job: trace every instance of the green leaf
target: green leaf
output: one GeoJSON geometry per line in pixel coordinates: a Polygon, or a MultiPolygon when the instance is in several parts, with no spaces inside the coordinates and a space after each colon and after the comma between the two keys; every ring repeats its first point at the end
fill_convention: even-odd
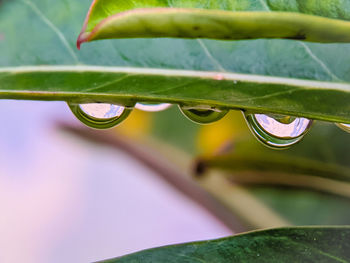
{"type": "Polygon", "coordinates": [[[147,250],[115,259],[104,261],[109,263],[130,262],[141,262],[145,263],[150,262],[154,263],[159,262],[218,262],[222,263],[227,262],[289,262],[348,262],[350,259],[350,227],[331,227],[317,228],[305,227],[303,228],[286,228],[252,232],[223,239],[170,246],[147,250]]]}
{"type": "MultiPolygon", "coordinates": [[[[236,153],[211,157],[201,160],[201,163],[204,167],[224,169],[230,171],[247,171],[256,172],[257,174],[270,173],[270,174],[275,173],[276,180],[285,177],[290,178],[288,175],[300,176],[305,175],[327,178],[331,178],[335,180],[350,182],[350,169],[346,167],[314,161],[309,159],[289,156],[285,156],[274,153],[250,153],[243,154],[238,152],[236,153]]],[[[262,180],[272,180],[273,178],[262,177],[262,180]]],[[[298,183],[296,180],[294,183],[298,183]]]]}
{"type": "Polygon", "coordinates": [[[315,42],[350,42],[350,22],[344,21],[342,12],[334,14],[331,10],[338,9],[350,4],[350,0],[333,2],[329,1],[322,8],[323,13],[318,11],[319,5],[316,1],[307,1],[310,13],[323,16],[319,16],[302,14],[303,8],[296,10],[282,1],[275,1],[272,7],[281,5],[284,10],[295,12],[278,12],[279,8],[272,10],[264,1],[249,0],[233,3],[227,0],[211,2],[193,1],[194,0],[170,1],[153,0],[145,1],[125,1],[121,3],[111,0],[94,0],[89,11],[77,43],[79,47],[83,42],[101,39],[137,37],[169,37],[192,38],[206,38],[232,40],[262,38],[277,38],[294,39],[315,42]],[[246,12],[253,9],[261,12],[246,12]],[[254,7],[258,1],[258,6],[254,7]]]}
{"type": "MultiPolygon", "coordinates": [[[[64,100],[75,102],[98,102],[133,103],[137,100],[152,102],[171,102],[186,105],[216,106],[231,108],[244,108],[261,112],[288,114],[338,122],[350,122],[349,88],[350,74],[350,44],[307,44],[299,41],[279,40],[226,41],[208,40],[160,39],[128,39],[108,41],[101,41],[87,45],[79,52],[75,48],[75,41],[91,0],[64,1],[44,0],[4,0],[0,6],[0,98],[19,99],[64,100]],[[29,68],[15,68],[19,66],[29,66],[29,68]]],[[[245,8],[237,3],[244,3],[238,0],[235,5],[240,10],[263,10],[258,0],[245,8]]],[[[326,15],[332,18],[348,19],[346,7],[338,13],[326,15]]],[[[182,1],[177,7],[186,7],[186,1],[182,1]]],[[[316,13],[321,14],[325,9],[319,8],[316,13]]],[[[306,8],[303,12],[309,13],[306,8]]]]}
{"type": "Polygon", "coordinates": [[[265,112],[272,112],[340,122],[350,122],[350,110],[344,113],[344,107],[350,99],[350,84],[338,84],[307,81],[300,81],[250,75],[220,74],[220,80],[217,73],[193,71],[161,70],[155,70],[135,68],[117,68],[77,66],[51,67],[45,67],[21,67],[0,69],[1,86],[0,95],[4,98],[29,99],[64,100],[76,103],[100,101],[107,102],[115,102],[130,106],[138,101],[167,102],[185,105],[199,105],[204,108],[216,107],[225,108],[247,109],[265,112]],[[317,89],[317,99],[331,102],[333,107],[325,107],[324,105],[312,104],[317,89]],[[147,87],[152,87],[150,91],[147,87]]]}

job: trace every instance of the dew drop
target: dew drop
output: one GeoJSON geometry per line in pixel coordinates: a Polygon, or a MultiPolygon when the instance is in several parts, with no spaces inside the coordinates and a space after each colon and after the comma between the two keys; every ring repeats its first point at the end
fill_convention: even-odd
{"type": "Polygon", "coordinates": [[[171,105],[172,104],[164,103],[157,104],[143,103],[138,103],[135,105],[135,109],[136,108],[143,111],[152,112],[157,112],[162,111],[168,109],[171,105]]]}
{"type": "Polygon", "coordinates": [[[249,127],[258,140],[264,144],[270,147],[280,149],[289,147],[300,141],[309,130],[313,121],[305,118],[300,118],[288,116],[258,114],[244,113],[246,119],[249,127]]]}
{"type": "Polygon", "coordinates": [[[337,123],[336,125],[343,130],[349,133],[350,133],[350,124],[341,123],[337,123]]]}
{"type": "Polygon", "coordinates": [[[228,112],[228,110],[222,110],[214,108],[210,109],[191,108],[187,107],[183,107],[179,106],[180,109],[183,114],[190,120],[196,123],[203,124],[210,124],[210,123],[218,121],[224,117],[228,112]]]}
{"type": "Polygon", "coordinates": [[[106,129],[111,128],[117,125],[127,118],[131,111],[131,109],[126,107],[112,104],[102,103],[89,103],[87,104],[68,104],[71,110],[76,117],[83,123],[88,126],[92,128],[99,129],[106,129]]]}

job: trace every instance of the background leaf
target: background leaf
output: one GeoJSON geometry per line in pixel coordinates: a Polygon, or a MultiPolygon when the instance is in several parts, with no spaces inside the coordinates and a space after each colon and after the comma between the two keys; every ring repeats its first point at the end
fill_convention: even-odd
{"type": "Polygon", "coordinates": [[[350,199],[347,197],[316,191],[310,191],[310,189],[290,187],[279,187],[275,185],[266,185],[264,186],[256,184],[257,185],[244,185],[248,192],[270,208],[276,213],[287,220],[293,225],[301,226],[310,225],[347,225],[350,221],[350,199]]]}
{"type": "Polygon", "coordinates": [[[263,147],[259,144],[243,136],[235,141],[226,151],[213,155],[204,157],[202,162],[210,168],[218,168],[226,169],[230,171],[279,172],[298,175],[306,175],[315,176],[348,182],[350,174],[349,171],[349,156],[347,153],[347,146],[350,142],[348,134],[337,127],[326,123],[316,122],[309,135],[304,138],[302,143],[299,144],[287,151],[279,152],[263,147]]]}
{"type": "MultiPolygon", "coordinates": [[[[232,190],[226,190],[228,196],[234,194],[237,183],[291,224],[296,225],[348,224],[350,216],[349,190],[350,185],[348,180],[349,158],[348,151],[349,135],[333,125],[317,122],[309,135],[304,138],[303,142],[289,150],[277,153],[273,150],[267,148],[243,134],[227,147],[223,148],[226,152],[207,154],[203,159],[202,169],[207,169],[208,173],[199,178],[203,185],[210,190],[213,195],[225,200],[221,195],[222,190],[209,185],[210,181],[206,176],[212,176],[213,170],[220,170],[224,173],[215,174],[217,178],[222,176],[221,180],[231,185],[232,190]],[[283,167],[279,166],[281,160],[285,160],[283,167]],[[246,162],[239,162],[241,157],[246,162]],[[306,165],[299,166],[302,162],[306,165]]],[[[259,218],[259,213],[255,213],[248,218],[259,218]]],[[[235,203],[232,199],[230,203],[235,203]]]]}

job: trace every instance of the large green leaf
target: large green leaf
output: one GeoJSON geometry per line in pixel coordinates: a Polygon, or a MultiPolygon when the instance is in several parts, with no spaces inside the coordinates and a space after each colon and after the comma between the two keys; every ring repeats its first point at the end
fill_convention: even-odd
{"type": "Polygon", "coordinates": [[[327,227],[325,228],[285,228],[253,232],[223,239],[185,244],[165,247],[148,250],[114,259],[105,261],[106,262],[141,262],[145,263],[150,262],[154,263],[159,262],[216,262],[220,263],[229,262],[313,262],[348,262],[350,259],[350,227],[343,227],[335,228],[327,227]]]}
{"type": "Polygon", "coordinates": [[[344,111],[344,107],[350,100],[350,85],[297,80],[300,86],[295,86],[295,81],[291,80],[267,77],[230,74],[222,74],[194,71],[158,70],[127,68],[117,68],[77,66],[71,67],[28,67],[6,68],[0,69],[1,87],[0,94],[4,98],[31,99],[62,100],[73,102],[91,102],[95,101],[116,102],[132,106],[137,101],[169,102],[187,105],[200,105],[205,108],[212,106],[223,108],[237,108],[305,116],[310,118],[344,122],[350,121],[350,111],[344,111]],[[316,99],[333,103],[331,108],[311,102],[316,99]],[[219,81],[216,77],[221,76],[219,81]]]}
{"type": "MultiPolygon", "coordinates": [[[[232,108],[243,108],[260,111],[296,115],[332,121],[350,122],[349,87],[350,73],[350,44],[307,44],[299,41],[281,40],[222,41],[212,40],[156,39],[137,39],[101,41],[87,45],[79,52],[75,49],[75,41],[90,3],[90,0],[65,1],[43,0],[13,0],[0,3],[0,62],[1,70],[0,98],[63,100],[78,102],[106,101],[110,102],[165,101],[189,105],[198,104],[205,106],[211,105],[232,108]],[[26,65],[31,68],[13,68],[26,65]],[[37,66],[45,64],[45,69],[37,66]],[[89,66],[104,66],[99,68],[89,66]],[[346,82],[340,84],[334,82],[346,82]]],[[[237,1],[235,5],[239,10],[263,10],[263,6],[259,2],[237,1]]],[[[286,11],[293,11],[288,3],[269,1],[272,9],[276,8],[286,11]]],[[[345,7],[342,12],[326,15],[332,18],[348,19],[348,11],[345,7]]],[[[322,4],[314,10],[316,15],[325,10],[322,4]]],[[[177,4],[186,7],[186,0],[177,4]]],[[[310,9],[305,7],[302,11],[308,14],[310,9]]]]}
{"type": "Polygon", "coordinates": [[[250,0],[238,1],[234,4],[230,1],[225,0],[210,2],[189,0],[185,1],[166,1],[162,0],[134,1],[94,0],[87,16],[81,33],[78,39],[78,47],[82,42],[100,39],[134,37],[171,37],[194,38],[233,39],[274,38],[299,39],[314,42],[349,42],[350,22],[340,20],[348,17],[345,12],[334,12],[334,10],[341,10],[344,6],[349,5],[350,1],[327,1],[321,8],[323,12],[320,12],[318,3],[314,1],[305,1],[309,12],[320,16],[302,14],[304,7],[296,9],[283,1],[275,1],[271,7],[277,6],[276,10],[270,9],[268,4],[263,1],[250,0]],[[262,10],[266,12],[246,12],[252,8],[262,10]],[[293,12],[279,12],[281,7],[293,12]],[[332,17],[332,19],[324,17],[332,17]]]}

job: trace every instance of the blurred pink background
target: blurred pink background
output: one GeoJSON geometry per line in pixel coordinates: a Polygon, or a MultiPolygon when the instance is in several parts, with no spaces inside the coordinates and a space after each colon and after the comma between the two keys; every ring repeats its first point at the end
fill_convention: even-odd
{"type": "Polygon", "coordinates": [[[54,263],[59,262],[90,262],[119,256],[146,248],[184,242],[222,237],[232,233],[203,209],[157,178],[153,172],[124,153],[87,143],[55,128],[55,121],[60,120],[78,122],[63,102],[42,102],[1,100],[0,104],[2,109],[0,136],[0,262],[54,263]]]}

